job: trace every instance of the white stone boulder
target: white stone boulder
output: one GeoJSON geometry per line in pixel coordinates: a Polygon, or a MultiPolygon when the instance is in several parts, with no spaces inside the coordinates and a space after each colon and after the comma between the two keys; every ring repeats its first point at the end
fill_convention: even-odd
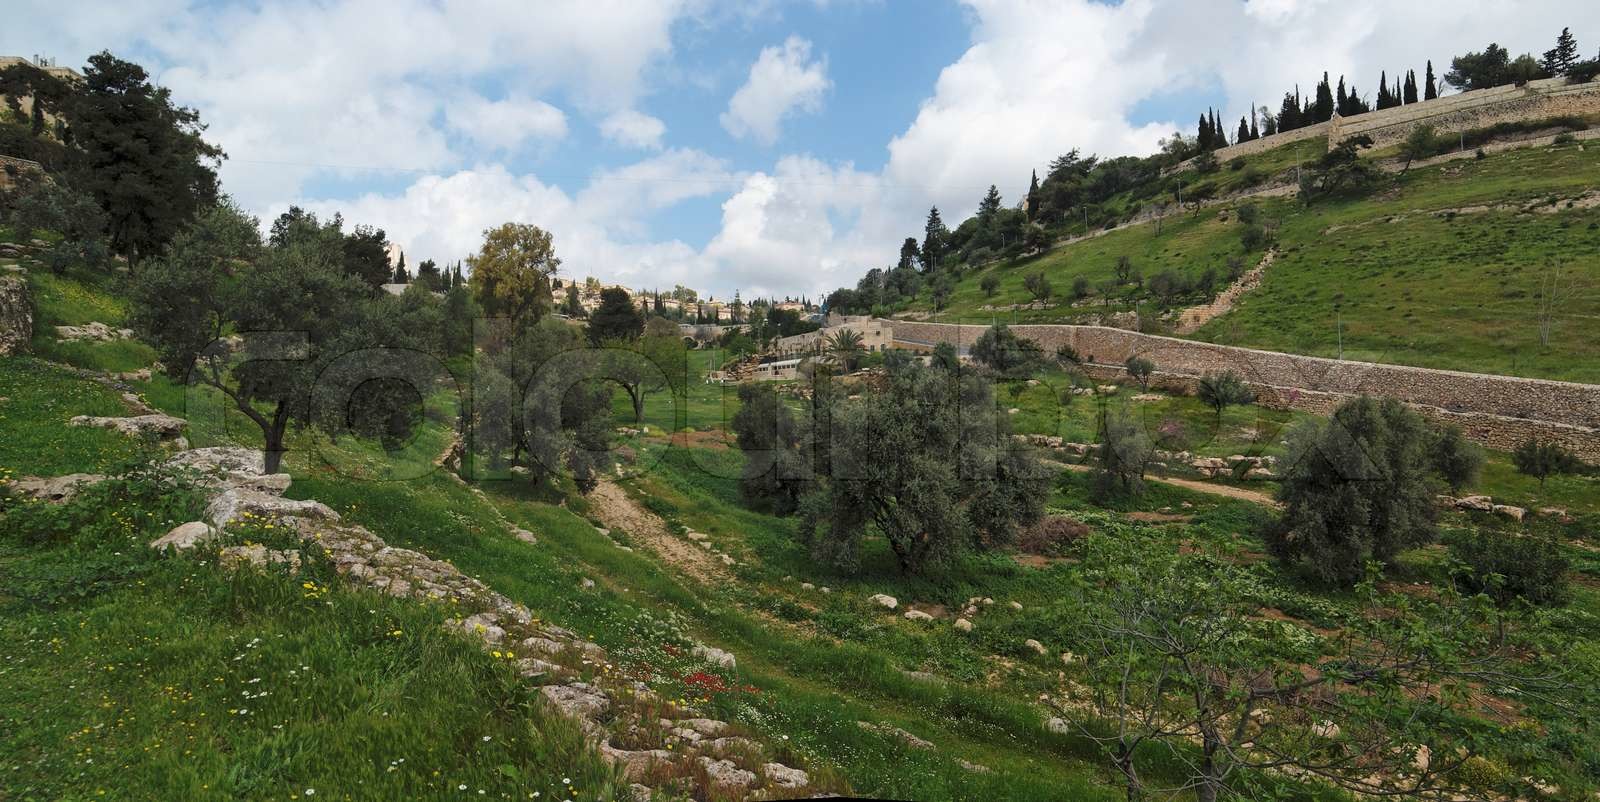
{"type": "Polygon", "coordinates": [[[909,610],[904,613],[904,618],[911,621],[922,622],[933,621],[933,616],[920,610],[909,610]]]}
{"type": "Polygon", "coordinates": [[[890,610],[896,609],[898,605],[897,598],[881,593],[871,595],[870,600],[878,605],[890,610]]]}
{"type": "Polygon", "coordinates": [[[957,618],[953,625],[956,630],[963,632],[970,632],[973,630],[974,626],[971,621],[965,618],[957,618]]]}
{"type": "Polygon", "coordinates": [[[1050,732],[1055,734],[1066,735],[1071,734],[1072,730],[1071,724],[1063,718],[1057,717],[1052,717],[1045,722],[1045,729],[1050,732]]]}
{"type": "Polygon", "coordinates": [[[219,529],[224,529],[231,523],[246,518],[246,513],[258,518],[299,517],[330,521],[339,521],[339,515],[329,507],[316,501],[286,499],[257,490],[241,488],[231,488],[218,495],[208,506],[206,513],[208,520],[219,529]]]}
{"type": "Polygon", "coordinates": [[[1024,641],[1024,646],[1037,654],[1043,655],[1047,651],[1042,643],[1035,639],[1028,639],[1024,641]]]}
{"type": "Polygon", "coordinates": [[[1484,495],[1474,495],[1460,498],[1456,500],[1456,508],[1469,511],[1492,512],[1494,506],[1491,497],[1484,495]]]}
{"type": "Polygon", "coordinates": [[[1017,611],[1021,611],[1024,609],[1022,603],[1015,601],[1009,602],[1009,606],[1012,610],[1017,611]]]}
{"type": "Polygon", "coordinates": [[[181,551],[190,549],[215,537],[218,532],[215,528],[205,522],[196,521],[183,524],[176,527],[150,544],[152,548],[159,550],[170,548],[181,551]]]}

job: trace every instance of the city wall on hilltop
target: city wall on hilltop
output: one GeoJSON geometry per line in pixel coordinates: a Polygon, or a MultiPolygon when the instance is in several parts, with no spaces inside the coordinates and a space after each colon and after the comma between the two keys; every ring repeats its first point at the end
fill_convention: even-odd
{"type": "MultiPolygon", "coordinates": [[[[1440,133],[1456,133],[1507,122],[1528,122],[1562,116],[1600,116],[1600,81],[1569,85],[1564,77],[1532,81],[1522,86],[1508,85],[1460,93],[1348,117],[1334,116],[1331,120],[1218,149],[1213,154],[1221,162],[1270,150],[1292,142],[1323,136],[1332,144],[1361,134],[1372,137],[1375,148],[1398,144],[1417,126],[1427,124],[1440,133]]],[[[1179,169],[1189,169],[1191,160],[1179,165],[1179,169]]]]}

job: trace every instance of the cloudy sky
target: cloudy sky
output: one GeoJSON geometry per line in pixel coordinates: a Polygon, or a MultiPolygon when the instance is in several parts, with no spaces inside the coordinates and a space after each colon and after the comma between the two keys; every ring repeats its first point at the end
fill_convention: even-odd
{"type": "Polygon", "coordinates": [[[1517,52],[1546,50],[1562,26],[1571,26],[1586,57],[1600,45],[1600,3],[1463,0],[1448,5],[1372,0],[1134,0],[1116,4],[1063,0],[495,0],[289,0],[241,3],[186,0],[8,0],[0,54],[47,54],[74,66],[102,48],[141,63],[183,103],[200,109],[212,139],[225,149],[224,187],[248,208],[267,219],[292,203],[381,227],[416,261],[459,259],[475,249],[483,228],[513,219],[552,230],[566,274],[601,276],[641,287],[691,286],[719,295],[816,295],[893,260],[900,240],[919,231],[930,203],[952,224],[968,215],[991,182],[1014,203],[1032,171],[1071,147],[1103,155],[1144,154],[1176,127],[1188,133],[1207,104],[1236,121],[1252,104],[1273,106],[1294,82],[1309,88],[1324,70],[1346,75],[1371,99],[1381,71],[1418,70],[1430,57],[1441,75],[1451,55],[1496,41],[1517,52]]]}

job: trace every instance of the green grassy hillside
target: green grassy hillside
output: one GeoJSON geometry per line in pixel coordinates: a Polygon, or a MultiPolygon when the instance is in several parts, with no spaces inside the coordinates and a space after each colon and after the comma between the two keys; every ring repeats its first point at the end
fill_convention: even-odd
{"type": "MultiPolygon", "coordinates": [[[[1600,148],[1570,143],[1449,162],[1388,176],[1364,196],[1321,199],[1308,206],[1293,199],[1274,198],[1252,201],[1281,253],[1261,283],[1232,313],[1215,319],[1194,336],[1209,341],[1328,356],[1338,354],[1341,328],[1345,358],[1600,383],[1600,281],[1600,225],[1596,217],[1593,176],[1600,175],[1600,148]],[[1573,297],[1559,307],[1548,345],[1539,340],[1539,276],[1548,264],[1565,268],[1573,297]]],[[[1118,257],[1127,255],[1147,280],[1165,269],[1194,279],[1211,267],[1226,276],[1229,260],[1253,267],[1265,248],[1245,249],[1234,202],[1171,215],[1159,226],[1143,222],[1065,245],[1039,256],[964,272],[939,320],[959,321],[1081,322],[1130,304],[1096,294],[1074,306],[1061,302],[1077,277],[1086,277],[1094,288],[1111,276],[1118,257]],[[1032,301],[1022,277],[1042,271],[1054,286],[1055,308],[996,311],[990,308],[1032,301]],[[999,289],[991,299],[980,289],[984,277],[999,278],[999,289]]],[[[1245,158],[1242,170],[1280,170],[1307,142],[1245,158]]],[[[926,289],[908,309],[926,316],[933,308],[926,289]]],[[[1145,292],[1139,306],[1147,316],[1163,311],[1145,292]]],[[[1235,173],[1224,165],[1214,181],[1227,181],[1235,173]]],[[[1205,300],[1192,296],[1177,300],[1176,307],[1205,300]]]]}

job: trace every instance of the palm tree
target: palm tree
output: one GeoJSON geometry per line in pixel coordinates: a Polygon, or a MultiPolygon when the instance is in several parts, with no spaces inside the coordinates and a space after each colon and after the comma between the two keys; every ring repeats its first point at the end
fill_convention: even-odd
{"type": "Polygon", "coordinates": [[[865,351],[863,344],[863,337],[860,333],[848,328],[844,328],[825,338],[826,349],[842,370],[848,373],[854,369],[861,356],[865,351]]]}

